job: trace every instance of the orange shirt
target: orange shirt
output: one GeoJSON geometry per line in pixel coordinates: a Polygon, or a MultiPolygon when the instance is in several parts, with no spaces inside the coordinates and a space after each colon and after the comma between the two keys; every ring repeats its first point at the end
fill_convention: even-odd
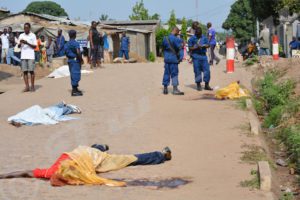
{"type": "Polygon", "coordinates": [[[36,51],[40,51],[39,47],[41,44],[41,40],[39,39],[37,39],[37,45],[35,49],[33,50],[36,51]]]}

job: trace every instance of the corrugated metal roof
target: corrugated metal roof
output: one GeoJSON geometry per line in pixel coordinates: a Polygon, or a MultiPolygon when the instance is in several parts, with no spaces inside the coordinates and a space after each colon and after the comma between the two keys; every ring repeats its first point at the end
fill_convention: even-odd
{"type": "Polygon", "coordinates": [[[155,25],[160,23],[160,21],[158,20],[134,20],[132,21],[101,21],[102,24],[113,25],[144,25],[142,24],[148,25],[152,25],[150,24],[155,25]]]}
{"type": "Polygon", "coordinates": [[[6,9],[2,8],[0,8],[0,12],[9,13],[10,13],[10,11],[6,9]]]}

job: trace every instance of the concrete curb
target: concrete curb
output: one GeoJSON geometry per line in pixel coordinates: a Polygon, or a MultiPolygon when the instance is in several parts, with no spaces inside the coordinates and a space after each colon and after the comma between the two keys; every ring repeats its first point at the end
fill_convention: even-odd
{"type": "Polygon", "coordinates": [[[268,192],[267,194],[266,192],[265,198],[266,196],[266,200],[276,200],[276,198],[272,192],[268,192]]]}
{"type": "Polygon", "coordinates": [[[250,123],[251,133],[255,135],[260,135],[258,134],[262,133],[260,121],[259,122],[258,116],[251,100],[252,99],[248,99],[246,100],[246,104],[248,111],[248,118],[250,123]]]}
{"type": "Polygon", "coordinates": [[[258,169],[260,184],[260,190],[270,192],[271,190],[272,180],[272,176],[270,167],[268,162],[266,161],[259,161],[258,164],[258,169]]]}

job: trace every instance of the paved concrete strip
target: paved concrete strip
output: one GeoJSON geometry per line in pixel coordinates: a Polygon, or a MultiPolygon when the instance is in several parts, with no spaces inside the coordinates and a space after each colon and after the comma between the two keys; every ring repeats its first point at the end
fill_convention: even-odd
{"type": "Polygon", "coordinates": [[[270,167],[268,162],[266,161],[262,161],[258,162],[258,169],[260,181],[260,189],[263,191],[271,191],[271,183],[272,177],[270,167]]]}
{"type": "Polygon", "coordinates": [[[252,102],[251,99],[247,99],[246,102],[247,107],[248,111],[248,117],[250,122],[251,132],[252,133],[255,135],[259,135],[261,132],[261,126],[260,122],[258,118],[258,116],[255,110],[252,102]]]}

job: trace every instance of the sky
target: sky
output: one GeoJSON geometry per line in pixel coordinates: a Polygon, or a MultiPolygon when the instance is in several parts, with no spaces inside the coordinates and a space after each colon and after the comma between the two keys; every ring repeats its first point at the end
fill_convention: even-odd
{"type": "MultiPolygon", "coordinates": [[[[212,22],[214,27],[218,30],[221,30],[222,24],[225,20],[230,10],[230,6],[236,1],[234,0],[164,0],[144,0],[145,7],[149,10],[149,14],[153,15],[155,13],[159,13],[163,22],[168,21],[171,10],[175,10],[176,16],[178,18],[185,17],[189,19],[199,20],[203,23],[212,22]],[[197,1],[198,1],[198,10],[196,4],[197,1]]],[[[53,0],[62,6],[66,11],[71,19],[80,18],[80,20],[85,21],[98,20],[101,14],[107,14],[110,18],[118,20],[128,20],[129,16],[132,12],[132,8],[138,0],[53,0]]],[[[32,0],[0,0],[0,7],[9,9],[13,13],[21,12],[32,0]]]]}

